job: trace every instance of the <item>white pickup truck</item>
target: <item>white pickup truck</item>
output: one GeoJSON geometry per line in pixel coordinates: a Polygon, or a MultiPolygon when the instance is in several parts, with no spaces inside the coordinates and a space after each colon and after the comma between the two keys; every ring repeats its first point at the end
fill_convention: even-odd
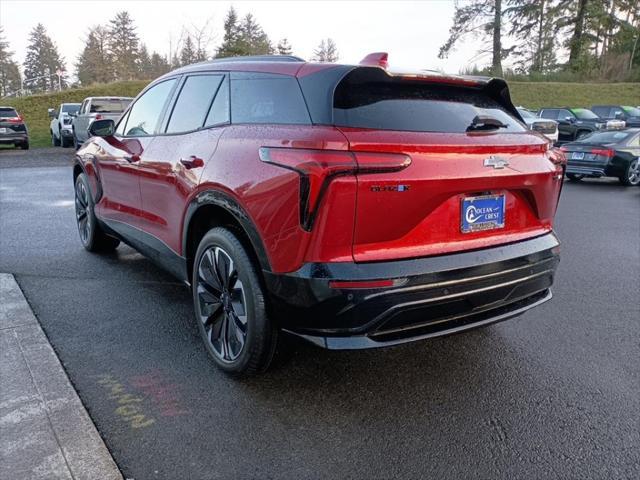
{"type": "Polygon", "coordinates": [[[73,143],[77,150],[89,137],[88,130],[93,121],[103,119],[110,119],[117,121],[133,99],[129,97],[89,97],[84,99],[78,112],[73,121],[72,130],[73,128],[73,143]]]}
{"type": "Polygon", "coordinates": [[[53,146],[69,147],[72,143],[72,124],[73,118],[77,113],[80,107],[80,103],[62,103],[57,109],[51,108],[48,109],[48,115],[52,119],[50,123],[50,131],[52,143],[53,146]]]}

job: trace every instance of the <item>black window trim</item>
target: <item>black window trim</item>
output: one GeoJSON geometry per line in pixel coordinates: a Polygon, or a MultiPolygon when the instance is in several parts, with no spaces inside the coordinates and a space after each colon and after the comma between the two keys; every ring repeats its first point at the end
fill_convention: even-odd
{"type": "Polygon", "coordinates": [[[174,75],[166,78],[162,78],[162,80],[154,82],[149,85],[137,96],[135,100],[131,102],[126,110],[122,114],[117,124],[115,125],[114,134],[117,138],[141,138],[154,137],[159,135],[160,126],[163,124],[167,109],[173,98],[177,87],[180,83],[181,75],[174,75]],[[122,121],[128,121],[130,111],[137,102],[151,89],[160,84],[171,80],[176,80],[176,81],[166,100],[160,113],[158,122],[154,128],[154,133],[143,135],[116,135],[115,132],[122,121]]]}
{"type": "Polygon", "coordinates": [[[229,105],[229,120],[211,125],[204,125],[218,93],[224,82],[229,82],[229,72],[212,70],[210,71],[200,71],[192,73],[187,73],[182,75],[177,88],[173,93],[170,100],[169,109],[168,107],[160,125],[159,132],[155,136],[166,136],[183,135],[218,127],[230,125],[231,110],[230,105],[230,89],[228,89],[229,105]],[[201,126],[195,129],[185,131],[173,132],[167,132],[168,125],[176,105],[180,93],[188,77],[199,76],[208,76],[222,76],[223,78],[212,98],[204,118],[201,126]]]}

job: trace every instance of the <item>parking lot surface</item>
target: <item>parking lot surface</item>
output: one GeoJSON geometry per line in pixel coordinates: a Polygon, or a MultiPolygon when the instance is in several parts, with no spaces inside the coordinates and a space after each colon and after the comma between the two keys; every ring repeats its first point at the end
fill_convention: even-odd
{"type": "Polygon", "coordinates": [[[129,247],[120,246],[115,254],[100,256],[82,250],[74,223],[72,174],[69,166],[22,168],[19,164],[0,169],[0,271],[14,274],[92,418],[125,477],[138,479],[277,478],[634,478],[640,477],[640,309],[638,298],[640,275],[640,188],[622,187],[610,180],[565,184],[556,227],[563,244],[553,300],[517,319],[465,334],[376,351],[330,352],[299,344],[265,376],[237,382],[216,370],[199,338],[188,290],[129,247]]]}

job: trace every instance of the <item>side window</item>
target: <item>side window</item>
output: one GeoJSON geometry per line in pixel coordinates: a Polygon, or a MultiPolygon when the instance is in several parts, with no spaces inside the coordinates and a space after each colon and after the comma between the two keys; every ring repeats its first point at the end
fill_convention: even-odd
{"type": "Polygon", "coordinates": [[[124,136],[141,136],[154,134],[164,107],[176,82],[176,79],[169,79],[153,86],[148,90],[135,102],[130,111],[124,127],[124,136]]]}
{"type": "Polygon", "coordinates": [[[229,123],[230,119],[229,96],[229,81],[227,76],[222,82],[218,89],[216,96],[207,116],[205,123],[205,126],[211,126],[229,123]]]}
{"type": "Polygon", "coordinates": [[[181,89],[178,97],[176,101],[166,129],[166,133],[172,133],[192,131],[202,127],[214,97],[223,79],[223,75],[193,75],[187,77],[181,89]]]}
{"type": "Polygon", "coordinates": [[[558,114],[557,110],[553,109],[546,109],[541,112],[541,118],[550,119],[556,120],[558,118],[558,114]]]}
{"type": "Polygon", "coordinates": [[[296,78],[287,75],[248,73],[231,73],[231,122],[236,123],[269,124],[311,124],[310,117],[299,85],[296,78]]]}
{"type": "Polygon", "coordinates": [[[620,115],[619,119],[620,118],[624,118],[624,112],[621,108],[617,107],[613,108],[612,107],[610,114],[610,118],[616,118],[616,115],[620,115]]]}
{"type": "Polygon", "coordinates": [[[568,110],[564,109],[560,109],[562,110],[558,110],[558,114],[557,119],[560,120],[564,120],[568,117],[570,118],[574,118],[575,116],[573,113],[568,110]]]}
{"type": "Polygon", "coordinates": [[[631,147],[636,147],[636,148],[640,147],[640,134],[637,135],[629,141],[628,145],[631,147]]]}
{"type": "Polygon", "coordinates": [[[124,136],[124,133],[126,125],[128,120],[129,115],[128,111],[121,119],[116,128],[115,133],[116,135],[120,136],[124,136]]]}
{"type": "Polygon", "coordinates": [[[86,107],[87,103],[87,100],[84,100],[80,108],[79,113],[80,114],[84,114],[85,112],[86,107]]]}
{"type": "Polygon", "coordinates": [[[609,113],[609,109],[605,107],[593,107],[592,110],[595,114],[601,117],[606,118],[608,117],[609,113]]]}

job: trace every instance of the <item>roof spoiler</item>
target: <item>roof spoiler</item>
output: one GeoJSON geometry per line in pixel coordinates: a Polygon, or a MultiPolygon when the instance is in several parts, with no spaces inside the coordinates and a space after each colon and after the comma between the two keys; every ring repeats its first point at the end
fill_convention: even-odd
{"type": "Polygon", "coordinates": [[[387,70],[388,64],[388,52],[374,52],[376,53],[371,53],[364,57],[358,64],[364,66],[369,66],[380,67],[387,70]]]}

